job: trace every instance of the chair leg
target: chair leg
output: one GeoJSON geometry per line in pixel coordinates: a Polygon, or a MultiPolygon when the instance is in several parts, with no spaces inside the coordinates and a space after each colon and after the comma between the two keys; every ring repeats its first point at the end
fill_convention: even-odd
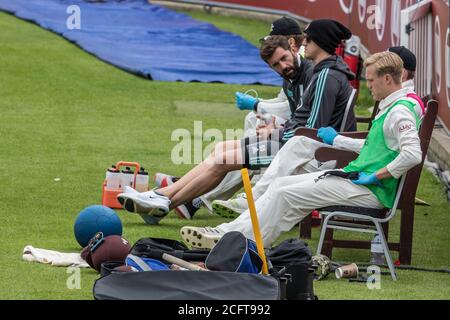
{"type": "Polygon", "coordinates": [[[401,263],[407,265],[411,264],[412,254],[413,230],[414,222],[414,198],[411,199],[404,202],[408,204],[404,204],[401,211],[400,236],[400,242],[399,259],[401,263]]]}
{"type": "Polygon", "coordinates": [[[326,256],[331,259],[331,255],[333,247],[328,244],[326,240],[333,240],[333,229],[328,229],[328,224],[330,220],[331,216],[332,215],[328,215],[330,216],[322,217],[322,228],[320,231],[320,237],[319,244],[317,250],[317,254],[322,254],[326,256]]]}
{"type": "Polygon", "coordinates": [[[322,254],[323,245],[324,243],[325,237],[328,231],[328,223],[330,219],[330,216],[326,216],[322,221],[323,221],[321,229],[320,237],[317,251],[316,255],[322,254]]]}
{"type": "Polygon", "coordinates": [[[332,259],[333,244],[334,230],[335,229],[331,229],[329,227],[325,234],[325,239],[324,244],[322,250],[322,254],[332,259]]]}
{"type": "Polygon", "coordinates": [[[375,223],[378,233],[382,243],[384,253],[393,281],[396,281],[397,279],[395,268],[391,258],[389,249],[384,232],[380,224],[378,222],[376,223],[375,223]]]}
{"type": "Polygon", "coordinates": [[[389,241],[389,222],[385,222],[387,223],[383,223],[382,226],[386,240],[387,244],[389,241]]]}
{"type": "Polygon", "coordinates": [[[311,239],[311,235],[312,219],[312,213],[311,213],[305,217],[300,223],[300,238],[305,239],[311,239]]]}

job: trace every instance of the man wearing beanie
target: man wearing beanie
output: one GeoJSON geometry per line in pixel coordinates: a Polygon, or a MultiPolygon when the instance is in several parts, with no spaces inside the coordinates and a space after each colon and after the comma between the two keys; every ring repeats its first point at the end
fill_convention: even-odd
{"type": "MultiPolygon", "coordinates": [[[[405,93],[401,85],[402,61],[396,54],[389,52],[382,52],[369,57],[365,61],[367,85],[374,98],[380,101],[380,113],[375,119],[366,139],[353,139],[337,134],[326,143],[334,146],[338,143],[344,144],[347,150],[358,152],[359,156],[347,166],[337,175],[324,171],[278,178],[273,181],[267,191],[255,201],[255,205],[264,247],[270,248],[282,233],[288,231],[303,220],[312,210],[330,206],[351,206],[376,209],[392,208],[394,203],[400,179],[412,168],[421,162],[422,155],[418,133],[420,122],[411,102],[404,99],[405,93]]],[[[234,221],[213,227],[185,227],[180,230],[181,236],[186,242],[202,248],[212,248],[226,232],[236,231],[240,232],[250,239],[254,239],[252,224],[250,213],[247,209],[234,221]]],[[[394,269],[390,256],[386,255],[390,270],[394,269]]],[[[391,275],[395,280],[395,271],[391,275]]]]}
{"type": "MultiPolygon", "coordinates": [[[[148,214],[163,217],[171,210],[181,205],[187,205],[192,204],[195,208],[194,200],[218,186],[228,172],[244,168],[253,169],[269,166],[279,149],[290,137],[284,135],[282,140],[280,133],[291,133],[280,128],[276,128],[274,121],[258,129],[258,136],[239,140],[217,143],[212,153],[202,162],[174,183],[147,193],[124,192],[118,195],[118,199],[128,211],[148,214]]],[[[313,77],[297,106],[293,117],[285,123],[286,127],[292,130],[292,136],[297,128],[303,126],[314,128],[325,126],[330,126],[340,130],[342,123],[345,131],[354,131],[356,126],[353,110],[349,113],[348,121],[343,122],[346,107],[352,91],[348,79],[354,79],[353,75],[341,59],[318,47],[314,50],[310,44],[304,41],[305,53],[309,50],[308,57],[315,64],[313,77]]],[[[298,76],[300,68],[287,40],[281,36],[274,36],[264,41],[260,49],[260,55],[269,65],[285,79],[293,80],[298,76]]],[[[347,33],[338,34],[337,39],[346,40],[352,35],[346,28],[340,25],[347,33]]],[[[328,20],[333,27],[336,22],[328,20]]],[[[313,22],[308,28],[314,27],[313,22]]],[[[191,218],[190,214],[185,218],[191,218]]]]}
{"type": "MultiPolygon", "coordinates": [[[[347,103],[352,91],[349,80],[353,80],[355,76],[350,70],[341,57],[334,55],[335,50],[343,40],[348,40],[352,35],[351,31],[339,22],[332,20],[325,19],[312,21],[305,29],[305,38],[303,44],[305,48],[305,58],[312,60],[314,64],[314,72],[311,84],[305,93],[304,103],[304,107],[297,110],[291,120],[286,124],[282,130],[284,142],[293,137],[296,129],[301,126],[305,126],[311,128],[319,128],[323,126],[331,126],[338,130],[341,126],[341,124],[347,103]]],[[[345,127],[345,131],[352,131],[356,130],[356,121],[353,110],[349,114],[345,127]]]]}
{"type": "MultiPolygon", "coordinates": [[[[270,165],[253,188],[253,194],[255,201],[265,193],[273,180],[277,178],[302,173],[309,173],[334,168],[334,161],[327,163],[318,163],[314,158],[315,150],[324,144],[302,136],[295,136],[295,131],[300,127],[318,128],[331,126],[339,132],[345,110],[352,91],[349,81],[354,79],[354,75],[340,57],[333,54],[341,41],[351,38],[352,34],[346,27],[334,20],[317,20],[310,23],[305,30],[305,38],[303,42],[305,57],[314,63],[314,73],[310,83],[304,94],[303,106],[297,109],[290,120],[285,123],[284,127],[277,130],[282,138],[283,146],[271,161],[270,165]]],[[[248,207],[247,201],[240,196],[226,201],[217,200],[213,202],[214,212],[220,215],[234,217],[245,211],[248,207]]],[[[356,131],[356,120],[352,109],[347,118],[344,131],[356,131]]]]}
{"type": "MultiPolygon", "coordinates": [[[[302,95],[310,81],[313,71],[313,66],[312,62],[301,57],[299,50],[303,41],[302,31],[299,25],[294,19],[287,17],[283,17],[274,21],[271,26],[270,34],[261,39],[261,42],[265,41],[274,36],[282,36],[286,39],[290,46],[292,54],[296,58],[298,71],[294,79],[287,79],[283,78],[283,85],[277,97],[272,99],[260,99],[241,92],[236,92],[236,106],[241,110],[251,110],[245,118],[244,125],[244,137],[255,136],[258,125],[270,120],[275,119],[276,125],[282,125],[291,117],[297,106],[301,104],[302,95]]],[[[234,171],[228,173],[218,186],[200,198],[207,209],[212,211],[212,202],[219,199],[224,200],[230,199],[242,186],[242,179],[240,171],[234,171]]]]}
{"type": "MultiPolygon", "coordinates": [[[[260,39],[261,43],[267,40],[271,37],[282,36],[296,62],[296,75],[293,79],[283,78],[283,85],[277,97],[272,99],[260,99],[252,95],[241,92],[236,92],[236,106],[241,110],[249,110],[244,122],[244,137],[257,136],[256,128],[261,124],[274,120],[277,125],[282,125],[289,119],[297,107],[301,102],[302,95],[312,76],[312,71],[313,67],[312,62],[301,57],[299,53],[300,48],[303,42],[303,35],[300,27],[296,20],[288,17],[283,17],[274,21],[271,26],[270,33],[266,36],[260,39]]],[[[216,188],[198,198],[202,201],[195,201],[205,206],[208,210],[212,211],[212,201],[219,199],[228,199],[234,195],[242,186],[242,179],[240,171],[236,170],[228,173],[216,188]]],[[[155,184],[159,187],[164,187],[176,181],[176,177],[162,173],[155,174],[155,184]]],[[[198,206],[181,205],[175,209],[179,215],[192,218],[198,206]]]]}

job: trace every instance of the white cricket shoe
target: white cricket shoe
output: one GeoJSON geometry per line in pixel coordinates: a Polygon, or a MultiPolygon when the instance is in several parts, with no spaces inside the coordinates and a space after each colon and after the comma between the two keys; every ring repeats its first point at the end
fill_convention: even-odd
{"type": "Polygon", "coordinates": [[[141,193],[127,192],[122,193],[117,196],[118,201],[120,202],[125,210],[136,213],[150,214],[158,218],[161,218],[165,216],[169,213],[170,199],[165,196],[157,194],[152,190],[145,192],[141,193]]]}
{"type": "Polygon", "coordinates": [[[213,212],[225,218],[230,218],[234,219],[244,212],[244,211],[248,210],[248,204],[245,192],[236,196],[236,198],[225,201],[220,200],[216,200],[212,202],[213,212]]]}

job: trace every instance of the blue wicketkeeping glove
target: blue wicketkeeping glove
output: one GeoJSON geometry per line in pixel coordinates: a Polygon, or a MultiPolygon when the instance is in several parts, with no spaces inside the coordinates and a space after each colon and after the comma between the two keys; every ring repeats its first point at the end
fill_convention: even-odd
{"type": "Polygon", "coordinates": [[[323,128],[319,128],[317,135],[320,138],[327,144],[332,145],[334,140],[338,134],[336,130],[332,127],[321,127],[323,128]]]}
{"type": "Polygon", "coordinates": [[[250,95],[239,92],[235,92],[236,100],[236,106],[241,110],[254,110],[255,105],[259,100],[256,98],[250,95]]]}
{"type": "Polygon", "coordinates": [[[376,173],[368,174],[360,171],[358,179],[354,180],[350,180],[355,184],[360,185],[376,185],[382,187],[384,187],[383,186],[376,176],[376,173]]]}

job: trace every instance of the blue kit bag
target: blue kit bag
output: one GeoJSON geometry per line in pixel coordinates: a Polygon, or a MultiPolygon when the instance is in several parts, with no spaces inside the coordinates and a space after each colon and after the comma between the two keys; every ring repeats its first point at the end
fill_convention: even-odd
{"type": "Polygon", "coordinates": [[[219,241],[210,252],[205,262],[206,267],[210,270],[215,271],[222,271],[257,274],[261,272],[262,268],[263,262],[257,251],[256,243],[249,239],[247,239],[242,233],[235,231],[224,234],[219,241]]]}

